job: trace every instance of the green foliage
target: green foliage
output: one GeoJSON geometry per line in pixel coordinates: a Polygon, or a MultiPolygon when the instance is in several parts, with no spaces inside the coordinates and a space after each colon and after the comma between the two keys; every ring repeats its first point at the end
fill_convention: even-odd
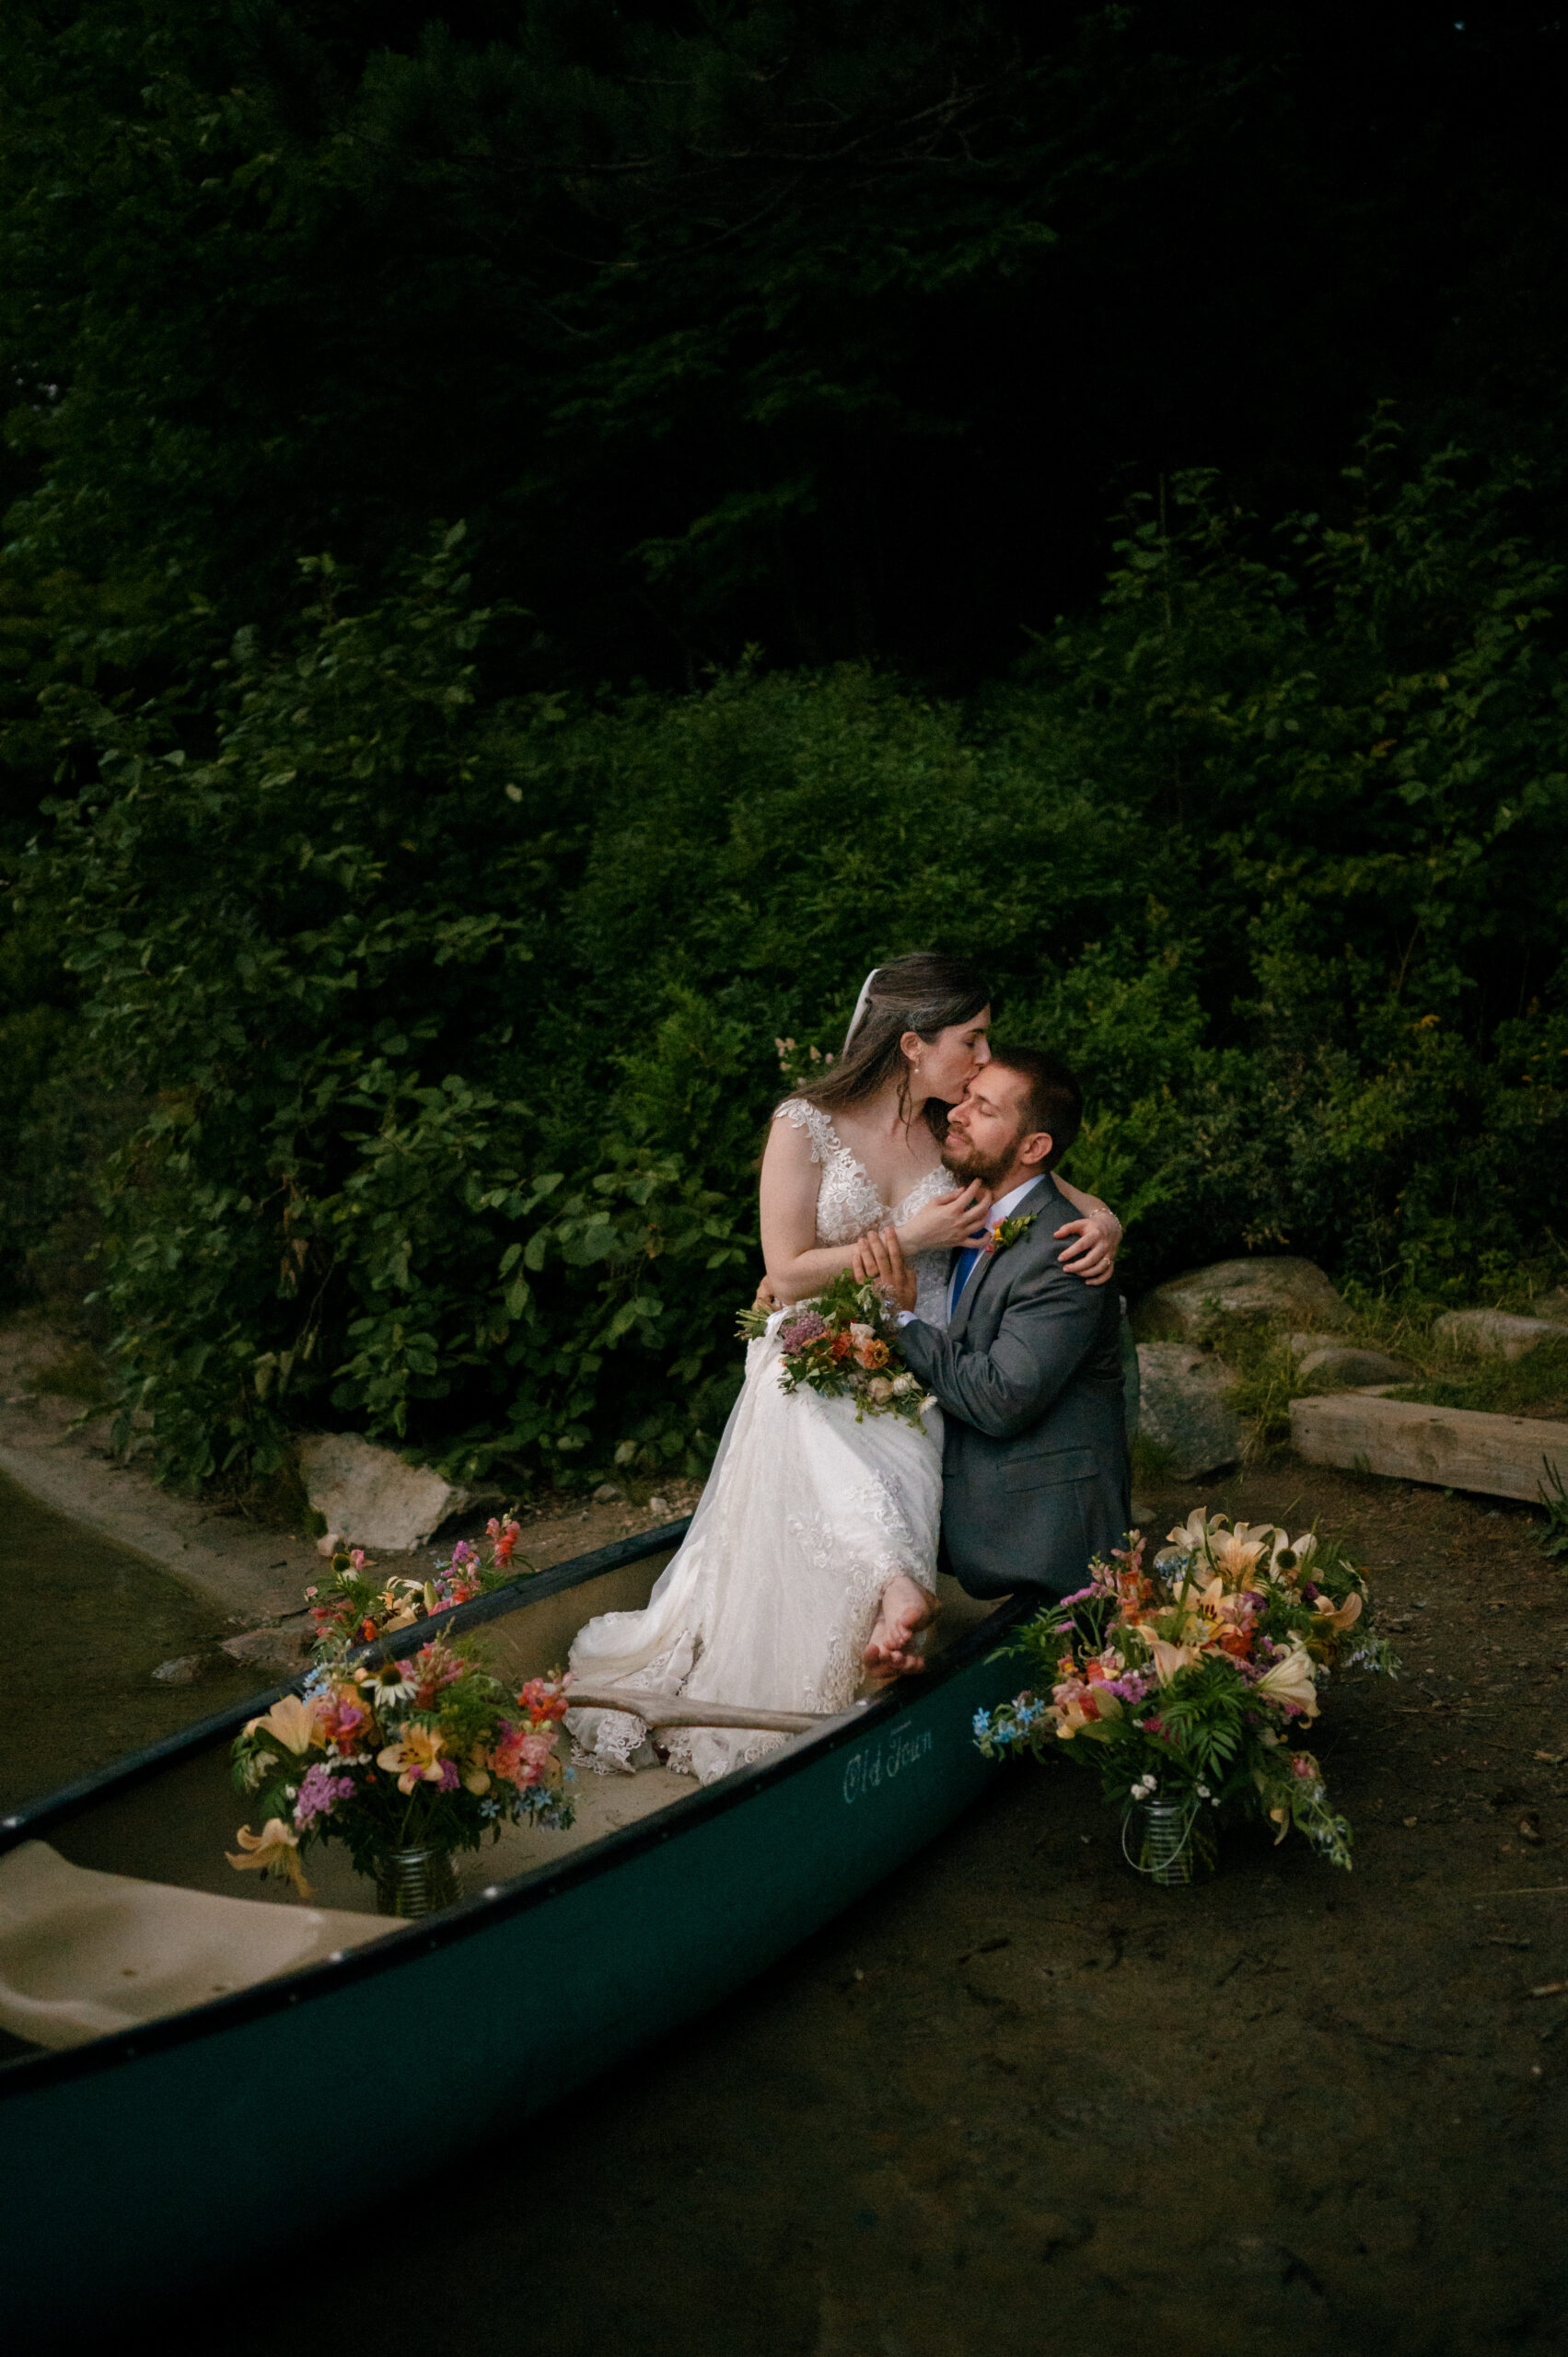
{"type": "Polygon", "coordinates": [[[1558,1468],[1548,1466],[1543,1459],[1543,1475],[1540,1495],[1545,1511],[1543,1522],[1537,1526],[1535,1533],[1537,1543],[1547,1556],[1561,1564],[1568,1558],[1568,1493],[1558,1468]]]}
{"type": "Polygon", "coordinates": [[[1458,1297],[1562,1220],[1565,1132],[1563,660],[1550,609],[1557,580],[1510,528],[1510,487],[1452,457],[1406,470],[1381,427],[1366,449],[1353,527],[1298,519],[1267,563],[1201,477],[1179,484],[1171,528],[1135,515],[1100,614],[1041,644],[1020,679],[962,710],[859,666],[787,674],[749,663],[694,695],[579,701],[507,692],[517,616],[475,599],[456,530],[388,597],[364,600],[324,559],[305,568],[310,601],[294,636],[270,653],[246,633],[217,662],[214,727],[196,727],[180,688],[139,705],[57,683],[47,704],[63,741],[97,749],[91,782],[58,801],[17,912],[64,943],[101,1083],[141,1116],[108,1168],[104,1281],[134,1425],[183,1478],[275,1461],[295,1422],[339,1418],[463,1468],[696,1467],[714,1442],[739,1373],[731,1320],[755,1269],[754,1171],[781,1066],[835,1048],[865,968],[919,942],[969,953],[993,976],[1003,1034],[1059,1042],[1084,1070],[1092,1116],[1067,1175],[1103,1189],[1129,1220],[1128,1287],[1248,1246],[1289,1244],[1366,1286],[1458,1297]]]}
{"type": "Polygon", "coordinates": [[[1130,1218],[1130,1284],[1228,1248],[1288,1240],[1369,1287],[1438,1299],[1500,1283],[1552,1215],[1562,1160],[1561,652],[1547,610],[1562,534],[1562,330],[1535,297],[1568,216],[1550,172],[1511,195],[1558,128],[1544,19],[1487,34],[1505,102],[1487,109],[1449,26],[1307,12],[1033,10],[953,0],[748,0],[720,8],[552,0],[370,7],[366,0],[20,0],[0,17],[0,315],[11,389],[0,454],[0,1295],[99,1296],[120,1339],[129,1420],[186,1477],[273,1460],[293,1422],[343,1416],[466,1466],[696,1461],[735,1381],[724,1316],[751,1248],[750,1169],[777,1078],[768,1039],[832,1049],[865,963],[925,939],[988,963],[1010,1028],[1071,1045],[1094,1094],[1071,1170],[1130,1218]],[[946,683],[995,678],[1036,620],[1092,596],[1104,481],[1157,450],[1215,456],[1270,508],[1315,503],[1266,560],[1227,491],[1195,476],[1130,524],[1101,613],[1044,633],[1027,674],[963,710],[900,684],[866,651],[946,683]],[[1447,459],[1400,470],[1382,434],[1346,493],[1332,476],[1350,420],[1387,381],[1409,384],[1423,451],[1456,414],[1486,447],[1535,448],[1538,485],[1447,459]],[[462,516],[479,588],[413,568],[435,518],[462,516]],[[293,628],[296,553],[331,546],[361,586],[318,563],[313,610],[293,628]],[[1376,109],[1335,108],[1349,42],[1376,109]]]}
{"type": "Polygon", "coordinates": [[[1465,1199],[1502,1208],[1513,1247],[1550,1219],[1568,1043],[1561,966],[1563,666],[1549,607],[1560,579],[1506,528],[1510,486],[1450,453],[1406,474],[1382,425],[1353,472],[1364,504],[1348,529],[1300,517],[1281,533],[1289,573],[1249,553],[1200,478],[1179,486],[1179,526],[1167,537],[1148,516],[1122,544],[1102,630],[1064,629],[1039,654],[1037,678],[1052,691],[1014,723],[1044,759],[1111,782],[1142,816],[1129,886],[1149,879],[1146,955],[1136,962],[1100,945],[1039,1003],[1043,1022],[1086,1041],[1086,1062],[1113,1074],[1118,1119],[1101,1124],[1096,1149],[1157,1170],[1162,1224],[1180,1259],[1208,1260],[1216,1230],[1252,1244],[1292,1242],[1376,1283],[1418,1273],[1428,1288],[1471,1282],[1479,1256],[1465,1199]],[[1163,1020],[1144,1025],[1140,999],[1165,968],[1163,1020]]]}
{"type": "Polygon", "coordinates": [[[144,1422],[159,1460],[197,1480],[244,1462],[269,1469],[293,1417],[337,1412],[389,1436],[438,1444],[472,1472],[498,1448],[563,1458],[586,1446],[600,1384],[616,1390],[625,1435],[649,1463],[668,1463],[722,1417],[726,1354],[687,1318],[693,1283],[736,1285],[749,1208],[657,1138],[725,1093],[736,1045],[721,1026],[688,1062],[692,1007],[674,1000],[649,1040],[611,1135],[596,1099],[615,1060],[584,1051],[561,991],[533,972],[564,959],[559,871],[579,856],[581,824],[551,822],[573,799],[557,773],[541,794],[528,719],[474,710],[471,654],[494,616],[467,603],[456,532],[400,599],[344,616],[330,566],[307,568],[319,593],[296,656],[266,663],[241,644],[215,750],[202,760],[168,742],[168,714],[64,698],[66,722],[99,744],[102,784],[54,810],[55,838],[35,882],[58,911],[97,1050],[144,1093],[147,1118],[109,1167],[106,1296],[129,1382],[121,1438],[144,1422]],[[574,1178],[538,1150],[554,1133],[577,1142],[574,1178]],[[604,1366],[612,1353],[645,1363],[643,1385],[604,1366]]]}
{"type": "Polygon", "coordinates": [[[11,0],[0,17],[0,319],[10,387],[0,470],[23,629],[42,668],[130,666],[145,690],[190,667],[183,626],[194,601],[269,629],[288,605],[295,553],[329,545],[378,586],[436,517],[469,517],[486,588],[536,610],[539,638],[518,650],[529,684],[693,680],[756,640],[791,666],[876,651],[947,680],[989,677],[1016,651],[1020,622],[1082,607],[1099,570],[1103,485],[1124,470],[1212,458],[1272,511],[1329,498],[1344,439],[1382,386],[1409,387],[1428,448],[1450,430],[1537,451],[1561,499],[1565,329],[1539,290],[1560,277],[1568,212],[1557,173],[1558,39],[1550,15],[1494,10],[1485,34],[1395,10],[998,6],[995,0],[11,0]],[[1376,107],[1342,105],[1348,58],[1376,107]]]}
{"type": "Polygon", "coordinates": [[[1417,1345],[1413,1353],[1422,1370],[1420,1381],[1400,1387],[1394,1395],[1439,1406],[1549,1420],[1568,1417],[1568,1341],[1545,1343],[1515,1361],[1444,1347],[1431,1337],[1423,1349],[1417,1345]]]}
{"type": "MultiPolygon", "coordinates": [[[[1100,179],[1099,215],[1121,180],[1106,151],[1170,172],[1260,73],[1201,38],[1184,59],[1100,9],[1055,29],[960,0],[755,0],[737,7],[606,7],[598,0],[523,0],[509,11],[370,7],[356,0],[217,9],[180,0],[81,0],[65,10],[22,2],[0,29],[0,311],[18,389],[8,438],[24,496],[17,538],[42,599],[180,613],[193,592],[219,602],[228,623],[278,614],[294,552],[327,538],[378,571],[439,515],[469,514],[490,575],[540,610],[573,677],[650,668],[677,678],[763,631],[772,645],[865,644],[870,602],[903,603],[903,568],[931,565],[932,517],[914,514],[906,484],[940,466],[957,489],[990,471],[968,428],[994,415],[994,369],[1019,370],[1015,320],[1061,287],[1052,214],[1086,169],[1100,179]],[[951,369],[954,346],[992,345],[996,368],[951,369]]],[[[1034,443],[1038,401],[1028,396],[1009,434],[1021,457],[1034,443]]],[[[956,503],[944,536],[956,555],[970,538],[956,503]]],[[[1115,210],[1142,212],[1132,176],[1115,210]]]]}

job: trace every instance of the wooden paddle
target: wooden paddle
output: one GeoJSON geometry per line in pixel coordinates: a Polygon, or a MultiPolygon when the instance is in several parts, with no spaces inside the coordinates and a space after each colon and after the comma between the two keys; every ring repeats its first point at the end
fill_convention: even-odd
{"type": "Polygon", "coordinates": [[[692,1701],[611,1686],[595,1686],[574,1683],[568,1692],[571,1707],[624,1711],[651,1726],[732,1727],[789,1733],[808,1732],[827,1724],[842,1713],[810,1713],[768,1711],[757,1708],[692,1701]]]}

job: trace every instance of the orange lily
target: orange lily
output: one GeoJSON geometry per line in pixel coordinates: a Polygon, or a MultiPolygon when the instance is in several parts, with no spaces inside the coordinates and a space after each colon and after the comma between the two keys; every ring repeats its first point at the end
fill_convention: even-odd
{"type": "Polygon", "coordinates": [[[268,1819],[260,1834],[252,1833],[248,1826],[240,1828],[236,1835],[243,1854],[226,1853],[228,1862],[234,1869],[277,1873],[292,1880],[302,1898],[309,1898],[311,1893],[303,1873],[296,1833],[280,1817],[268,1819]]]}
{"type": "Polygon", "coordinates": [[[316,1723],[314,1709],[295,1695],[285,1695],[272,1706],[268,1713],[247,1723],[243,1733],[248,1736],[260,1728],[292,1753],[299,1756],[316,1741],[316,1723]]]}
{"type": "Polygon", "coordinates": [[[389,1772],[398,1771],[399,1790],[411,1794],[417,1781],[438,1782],[441,1779],[442,1739],[439,1731],[416,1724],[406,1729],[399,1743],[385,1747],[377,1756],[377,1766],[389,1772]]]}

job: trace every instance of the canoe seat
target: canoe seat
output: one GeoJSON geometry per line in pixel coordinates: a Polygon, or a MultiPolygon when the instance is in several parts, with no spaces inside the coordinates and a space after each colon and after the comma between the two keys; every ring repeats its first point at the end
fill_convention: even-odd
{"type": "Polygon", "coordinates": [[[382,1935],[398,1926],[372,1916],[214,1895],[75,1866],[42,1840],[30,1840],[0,1856],[0,2027],[38,2046],[62,2049],[172,2014],[382,1935]]]}

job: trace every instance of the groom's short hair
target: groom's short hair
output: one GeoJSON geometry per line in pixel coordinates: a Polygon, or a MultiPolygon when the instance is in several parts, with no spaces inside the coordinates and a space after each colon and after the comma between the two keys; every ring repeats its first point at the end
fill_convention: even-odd
{"type": "Polygon", "coordinates": [[[1020,1138],[1042,1132],[1051,1135],[1051,1151],[1040,1167],[1046,1171],[1053,1169],[1079,1135],[1083,1118],[1083,1095],[1077,1078],[1062,1060],[1049,1051],[1027,1047],[997,1048],[991,1050],[990,1065],[1018,1074],[1025,1084],[1020,1108],[1020,1138]]]}

